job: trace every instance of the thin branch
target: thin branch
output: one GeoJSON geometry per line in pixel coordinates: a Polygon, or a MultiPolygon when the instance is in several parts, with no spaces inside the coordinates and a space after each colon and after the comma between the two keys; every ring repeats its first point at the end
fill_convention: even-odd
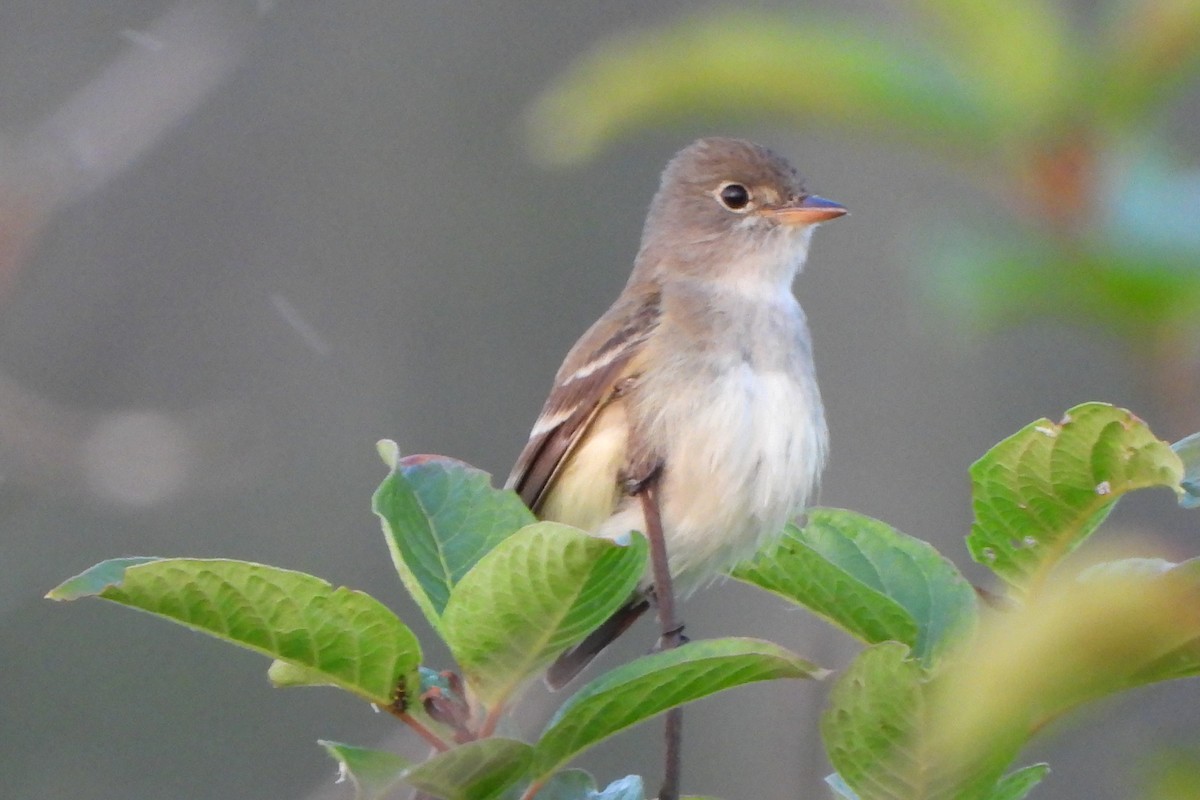
{"type": "MultiPolygon", "coordinates": [[[[682,644],[682,627],[675,615],[674,594],[661,518],[657,489],[657,476],[653,476],[642,485],[639,492],[646,524],[646,533],[649,544],[656,602],[661,634],[659,645],[661,649],[672,649],[682,644]]],[[[665,728],[664,779],[658,795],[658,800],[678,800],[680,783],[682,732],[682,707],[675,707],[667,712],[665,728]]]]}
{"type": "Polygon", "coordinates": [[[680,788],[683,711],[681,706],[676,706],[667,712],[665,718],[664,778],[658,796],[658,800],[678,800],[680,788]]]}
{"type": "Polygon", "coordinates": [[[450,745],[421,722],[405,711],[395,706],[386,706],[388,712],[399,719],[411,728],[432,747],[439,752],[444,752],[450,749],[450,745]]]}
{"type": "Polygon", "coordinates": [[[505,710],[506,710],[504,701],[499,701],[488,713],[478,733],[478,738],[487,738],[493,735],[505,710]]]}

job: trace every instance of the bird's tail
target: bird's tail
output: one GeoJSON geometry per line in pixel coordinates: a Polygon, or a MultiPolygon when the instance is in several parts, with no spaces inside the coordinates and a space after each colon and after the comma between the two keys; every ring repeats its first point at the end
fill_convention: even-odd
{"type": "Polygon", "coordinates": [[[579,644],[561,654],[549,668],[545,677],[546,684],[553,690],[560,689],[576,677],[593,659],[626,630],[649,608],[650,602],[644,595],[636,594],[624,605],[593,631],[579,644]]]}

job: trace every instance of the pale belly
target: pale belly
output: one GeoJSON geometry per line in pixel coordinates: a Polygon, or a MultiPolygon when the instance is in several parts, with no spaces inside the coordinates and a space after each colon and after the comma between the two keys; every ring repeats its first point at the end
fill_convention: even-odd
{"type": "MultiPolygon", "coordinates": [[[[667,461],[661,479],[661,510],[668,554],[677,592],[684,596],[749,556],[771,538],[779,534],[788,520],[801,512],[813,493],[825,456],[826,434],[822,408],[813,383],[778,372],[753,372],[748,365],[740,365],[718,380],[685,387],[672,384],[670,402],[645,404],[670,410],[654,420],[654,441],[666,442],[667,461]]],[[[631,530],[645,531],[640,500],[622,496],[617,477],[625,459],[626,410],[614,404],[596,420],[586,445],[577,452],[559,477],[542,513],[544,518],[570,523],[610,538],[621,538],[631,530]]],[[[655,391],[653,381],[638,390],[655,391]]]]}

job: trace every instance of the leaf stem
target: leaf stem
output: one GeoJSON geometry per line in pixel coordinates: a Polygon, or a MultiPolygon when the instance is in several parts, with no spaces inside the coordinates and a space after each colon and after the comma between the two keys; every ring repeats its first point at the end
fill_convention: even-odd
{"type": "Polygon", "coordinates": [[[395,706],[388,706],[387,711],[407,725],[432,747],[439,752],[444,752],[450,749],[450,745],[444,740],[417,719],[405,711],[395,706]]]}
{"type": "Polygon", "coordinates": [[[492,736],[505,710],[505,702],[499,701],[489,710],[482,725],[479,730],[478,738],[486,738],[492,736]]]}
{"type": "Polygon", "coordinates": [[[532,800],[545,784],[545,779],[539,779],[533,781],[521,796],[520,800],[532,800]]]}
{"type": "MultiPolygon", "coordinates": [[[[659,645],[660,649],[674,649],[682,643],[682,628],[675,615],[674,595],[657,492],[657,474],[642,484],[639,491],[646,527],[646,533],[649,545],[656,603],[661,633],[659,645]]],[[[667,712],[665,724],[664,779],[658,794],[658,800],[678,800],[681,766],[682,724],[682,708],[677,706],[667,712]]]]}

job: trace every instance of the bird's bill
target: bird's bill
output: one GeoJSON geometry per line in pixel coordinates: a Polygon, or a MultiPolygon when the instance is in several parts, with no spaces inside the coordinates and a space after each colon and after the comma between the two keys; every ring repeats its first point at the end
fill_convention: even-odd
{"type": "Polygon", "coordinates": [[[839,203],[814,195],[808,195],[795,204],[763,210],[765,214],[785,224],[814,224],[828,221],[844,215],[849,211],[839,203]]]}

